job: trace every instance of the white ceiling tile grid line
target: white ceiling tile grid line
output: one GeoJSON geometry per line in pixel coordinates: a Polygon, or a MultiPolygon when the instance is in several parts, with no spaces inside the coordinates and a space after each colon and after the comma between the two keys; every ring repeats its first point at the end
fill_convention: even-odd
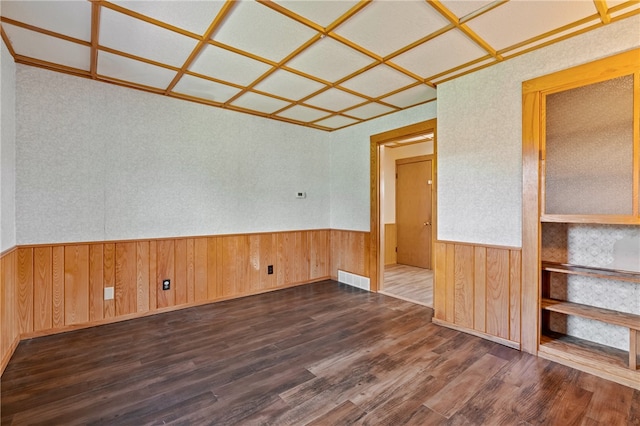
{"type": "Polygon", "coordinates": [[[153,1],[112,0],[75,1],[55,0],[42,1],[2,0],[1,35],[16,62],[147,91],[163,95],[329,131],[345,127],[437,99],[436,85],[598,27],[640,14],[640,3],[633,0],[470,0],[466,1],[448,0],[341,0],[337,1],[309,0],[187,0],[153,1]]]}

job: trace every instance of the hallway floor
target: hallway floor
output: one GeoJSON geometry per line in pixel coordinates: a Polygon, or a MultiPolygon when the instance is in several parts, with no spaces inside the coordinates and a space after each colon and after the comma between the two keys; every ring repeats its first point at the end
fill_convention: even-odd
{"type": "Polygon", "coordinates": [[[385,266],[383,290],[382,293],[424,305],[433,308],[433,270],[426,269],[405,265],[396,264],[385,266]]]}

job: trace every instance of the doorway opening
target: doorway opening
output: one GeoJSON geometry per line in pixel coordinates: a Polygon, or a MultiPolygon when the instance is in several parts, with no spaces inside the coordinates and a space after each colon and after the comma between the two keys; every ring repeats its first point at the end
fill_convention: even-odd
{"type": "Polygon", "coordinates": [[[372,165],[371,170],[371,255],[370,264],[373,289],[388,295],[423,305],[433,307],[433,243],[436,237],[436,119],[371,136],[372,165]]]}

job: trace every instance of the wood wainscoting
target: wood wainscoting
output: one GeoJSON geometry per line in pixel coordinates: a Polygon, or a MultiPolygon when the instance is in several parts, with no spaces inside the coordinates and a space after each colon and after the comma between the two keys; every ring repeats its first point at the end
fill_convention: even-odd
{"type": "Polygon", "coordinates": [[[434,319],[435,323],[471,333],[520,350],[521,316],[521,249],[512,247],[501,247],[452,242],[438,241],[435,245],[434,319]]]}
{"type": "Polygon", "coordinates": [[[339,269],[368,277],[369,232],[324,229],[296,231],[217,236],[23,246],[16,247],[4,255],[1,262],[0,317],[2,360],[0,373],[4,370],[20,338],[30,338],[144,316],[207,303],[246,296],[336,277],[339,269]],[[105,290],[113,286],[114,299],[105,300],[105,290]],[[162,282],[165,278],[170,280],[170,290],[162,290],[162,282]],[[267,274],[267,265],[273,265],[274,274],[267,274]]]}
{"type": "Polygon", "coordinates": [[[369,261],[370,253],[370,232],[339,230],[331,230],[331,279],[337,279],[337,271],[340,270],[367,277],[370,277],[369,261]]]}
{"type": "Polygon", "coordinates": [[[4,370],[19,342],[20,336],[20,323],[17,316],[17,303],[21,295],[18,290],[15,277],[16,255],[16,248],[3,252],[0,258],[0,354],[0,373],[4,370]]]}
{"type": "Polygon", "coordinates": [[[395,223],[385,223],[384,228],[384,265],[393,265],[397,263],[397,254],[396,250],[397,244],[397,229],[395,223]]]}

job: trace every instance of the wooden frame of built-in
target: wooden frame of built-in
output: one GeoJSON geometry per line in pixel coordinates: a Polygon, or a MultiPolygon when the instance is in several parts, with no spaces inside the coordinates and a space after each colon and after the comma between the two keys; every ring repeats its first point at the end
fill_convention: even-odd
{"type": "MultiPolygon", "coordinates": [[[[523,196],[522,273],[522,349],[528,352],[537,354],[540,346],[541,326],[541,234],[543,222],[583,223],[640,225],[639,202],[638,194],[640,187],[640,49],[634,49],[623,53],[524,82],[522,86],[523,94],[523,196]],[[545,156],[545,99],[546,95],[619,77],[626,75],[634,75],[633,172],[633,211],[631,215],[545,215],[543,209],[544,187],[543,164],[545,156]]],[[[577,362],[574,367],[590,368],[589,372],[614,380],[624,380],[598,367],[580,366],[577,362]]]]}

